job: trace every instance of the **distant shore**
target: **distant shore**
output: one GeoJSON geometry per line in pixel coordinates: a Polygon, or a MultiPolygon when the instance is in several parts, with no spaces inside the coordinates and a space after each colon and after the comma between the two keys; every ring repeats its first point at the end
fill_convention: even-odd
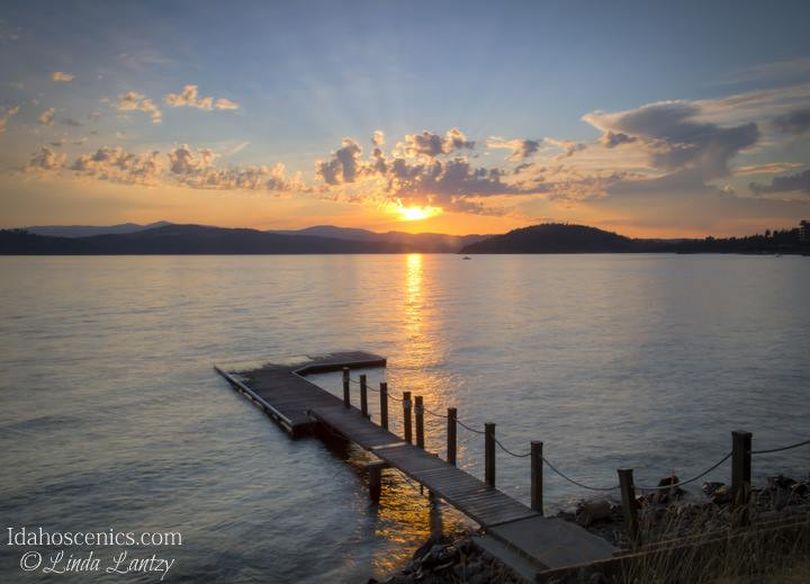
{"type": "Polygon", "coordinates": [[[666,253],[689,254],[706,253],[760,255],[810,255],[810,239],[807,222],[802,220],[800,227],[744,237],[689,239],[635,239],[588,226],[550,223],[513,230],[500,236],[469,235],[461,236],[428,233],[414,234],[399,232],[377,233],[361,230],[322,226],[295,231],[266,231],[193,225],[177,225],[163,222],[145,226],[110,226],[108,233],[99,227],[42,227],[27,229],[0,230],[0,255],[259,255],[456,253],[468,255],[479,254],[571,254],[594,253],[666,253]]]}

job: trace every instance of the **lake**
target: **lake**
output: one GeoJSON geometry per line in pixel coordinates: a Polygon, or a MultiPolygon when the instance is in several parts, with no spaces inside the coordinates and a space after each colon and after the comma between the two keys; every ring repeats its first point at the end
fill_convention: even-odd
{"type": "MultiPolygon", "coordinates": [[[[546,457],[571,477],[590,485],[612,486],[619,466],[635,468],[637,484],[653,484],[672,471],[684,479],[704,469],[730,451],[732,429],[753,431],[755,449],[794,443],[810,435],[810,257],[676,255],[476,256],[469,262],[456,255],[304,256],[0,257],[2,350],[0,354],[0,512],[5,528],[42,527],[51,531],[179,531],[184,545],[158,551],[177,560],[165,581],[291,582],[360,581],[396,568],[423,541],[431,522],[426,498],[405,481],[388,476],[379,509],[369,505],[356,451],[310,439],[293,441],[213,373],[211,364],[359,349],[387,356],[388,370],[368,372],[375,383],[385,376],[393,393],[408,390],[423,395],[428,409],[458,407],[459,417],[476,428],[495,421],[499,439],[512,450],[525,453],[531,440],[544,440],[546,457]]],[[[498,451],[498,487],[528,503],[529,463],[498,451]]],[[[807,448],[754,459],[755,480],[780,472],[804,476],[809,471],[807,448]]],[[[551,513],[592,494],[546,471],[546,508],[551,513]]],[[[483,477],[483,440],[460,428],[460,467],[483,477]]],[[[22,548],[1,546],[0,581],[17,581],[22,548]]],[[[443,420],[427,417],[427,448],[444,455],[443,420]]],[[[443,518],[448,530],[460,529],[469,523],[447,508],[443,518]]],[[[337,393],[341,384],[335,374],[318,376],[318,382],[337,393]]],[[[708,476],[719,481],[730,477],[727,463],[708,476]]],[[[155,574],[130,575],[126,581],[156,582],[155,574]]],[[[85,582],[87,577],[64,574],[59,582],[85,582]]],[[[394,431],[400,419],[393,403],[394,431]]]]}

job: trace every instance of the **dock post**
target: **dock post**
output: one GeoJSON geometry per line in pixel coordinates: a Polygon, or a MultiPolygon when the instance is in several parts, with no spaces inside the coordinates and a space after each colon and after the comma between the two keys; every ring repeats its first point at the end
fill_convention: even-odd
{"type": "Polygon", "coordinates": [[[386,382],[380,382],[380,423],[381,427],[387,430],[388,428],[388,390],[386,382]]]}
{"type": "Polygon", "coordinates": [[[626,528],[628,537],[633,546],[636,547],[638,543],[638,505],[635,496],[635,489],[632,469],[618,469],[618,474],[620,486],[622,505],[624,512],[626,528]]]}
{"type": "Polygon", "coordinates": [[[404,426],[404,438],[409,444],[413,444],[412,435],[411,401],[411,391],[403,391],[403,404],[404,426]]]}
{"type": "Polygon", "coordinates": [[[457,408],[447,408],[447,462],[456,466],[457,460],[457,408]]]}
{"type": "Polygon", "coordinates": [[[343,367],[343,395],[344,405],[347,409],[351,407],[350,398],[350,369],[347,367],[343,367]]]}
{"type": "Polygon", "coordinates": [[[531,509],[543,515],[543,441],[531,441],[531,509]]]}
{"type": "Polygon", "coordinates": [[[361,412],[364,417],[369,417],[368,412],[367,387],[367,377],[365,374],[361,374],[359,378],[360,380],[360,390],[361,412]]]}
{"type": "Polygon", "coordinates": [[[416,443],[418,447],[424,449],[424,413],[423,396],[417,395],[415,398],[415,416],[416,438],[416,443]]]}
{"type": "Polygon", "coordinates": [[[367,465],[369,485],[369,495],[371,500],[376,503],[380,502],[382,485],[382,470],[388,465],[381,461],[379,462],[372,462],[367,465]]]}
{"type": "Polygon", "coordinates": [[[751,466],[752,444],[752,433],[743,431],[732,431],[732,497],[735,522],[737,526],[743,526],[749,523],[748,505],[751,491],[751,466]]]}
{"type": "Polygon", "coordinates": [[[488,486],[495,487],[495,477],[496,473],[495,462],[495,423],[485,423],[485,481],[488,486]]]}

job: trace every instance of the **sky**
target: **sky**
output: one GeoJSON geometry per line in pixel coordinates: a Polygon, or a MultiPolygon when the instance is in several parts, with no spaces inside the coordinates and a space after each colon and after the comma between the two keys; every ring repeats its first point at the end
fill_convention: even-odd
{"type": "Polygon", "coordinates": [[[184,1],[56,2],[5,0],[0,8],[0,227],[52,224],[104,224],[158,221],[282,229],[328,224],[382,231],[493,233],[548,221],[587,224],[633,236],[658,237],[737,235],[793,226],[810,216],[810,2],[745,2],[506,1],[502,2],[333,1],[189,2],[184,1]]]}

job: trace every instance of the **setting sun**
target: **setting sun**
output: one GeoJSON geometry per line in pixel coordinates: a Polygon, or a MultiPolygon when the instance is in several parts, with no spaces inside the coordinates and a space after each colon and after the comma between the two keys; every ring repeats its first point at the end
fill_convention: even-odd
{"type": "Polygon", "coordinates": [[[426,206],[411,206],[407,207],[400,205],[394,209],[399,215],[400,219],[404,221],[415,221],[427,219],[438,215],[442,213],[442,209],[438,207],[426,206]]]}

